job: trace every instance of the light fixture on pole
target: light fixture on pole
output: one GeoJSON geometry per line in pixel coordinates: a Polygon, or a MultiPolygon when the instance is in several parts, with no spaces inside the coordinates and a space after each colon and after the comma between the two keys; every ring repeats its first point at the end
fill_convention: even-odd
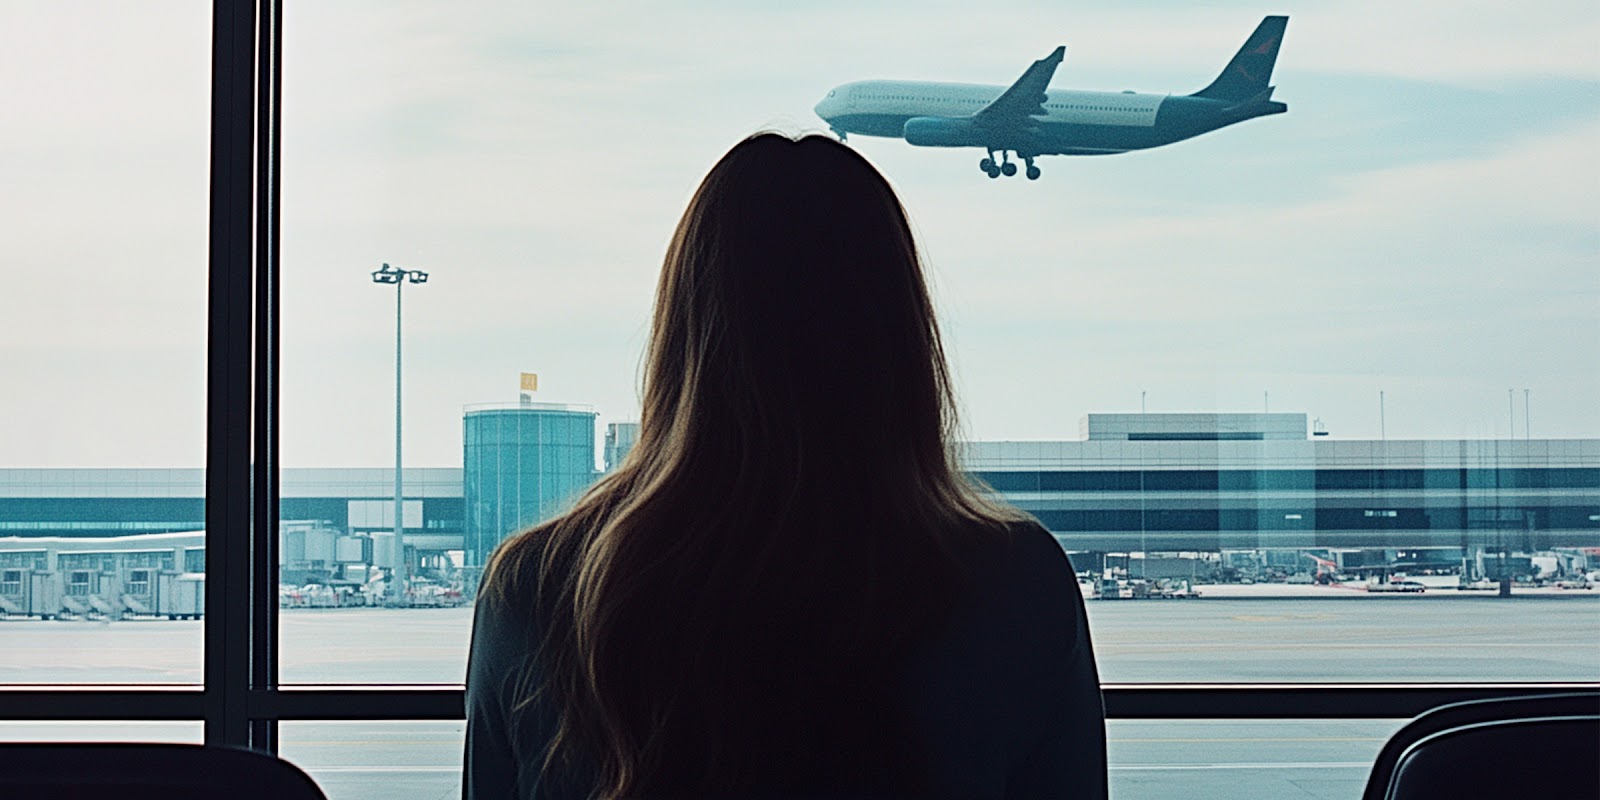
{"type": "Polygon", "coordinates": [[[381,269],[371,273],[374,283],[393,284],[396,289],[395,386],[395,456],[394,479],[394,532],[397,560],[387,591],[389,603],[398,605],[405,603],[405,584],[411,579],[405,555],[402,482],[401,341],[402,286],[407,282],[418,284],[427,283],[428,275],[425,271],[395,268],[384,262],[381,269]]]}

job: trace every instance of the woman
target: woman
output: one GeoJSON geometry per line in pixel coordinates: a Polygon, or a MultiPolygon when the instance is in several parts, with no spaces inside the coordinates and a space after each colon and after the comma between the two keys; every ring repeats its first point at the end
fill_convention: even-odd
{"type": "Polygon", "coordinates": [[[972,487],[952,463],[953,396],[937,328],[906,216],[886,181],[858,154],[829,138],[768,135],[742,141],[713,168],[691,200],[664,258],[647,358],[639,440],[623,462],[565,515],[507,540],[491,560],[478,601],[468,675],[465,797],[1104,797],[1104,722],[1081,599],[1070,564],[1047,531],[972,487]]]}

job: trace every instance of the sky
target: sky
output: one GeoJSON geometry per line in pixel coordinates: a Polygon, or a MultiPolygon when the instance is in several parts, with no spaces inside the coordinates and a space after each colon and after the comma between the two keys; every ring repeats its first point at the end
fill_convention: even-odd
{"type": "MultiPolygon", "coordinates": [[[[822,132],[811,106],[839,82],[886,78],[1008,84],[1058,44],[1068,48],[1052,87],[1187,94],[1208,83],[1266,13],[1291,17],[1273,80],[1289,111],[1157,149],[1108,157],[1042,159],[1043,180],[989,180],[977,169],[978,150],[918,149],[896,140],[851,137],[901,194],[919,236],[958,382],[967,437],[985,440],[1074,440],[1084,413],[1148,411],[1298,411],[1321,420],[1334,438],[1378,438],[1381,391],[1389,439],[1524,437],[1600,437],[1600,5],[1559,0],[1537,4],[1413,2],[1016,4],[808,2],[558,3],[287,0],[284,65],[282,462],[287,466],[379,466],[393,462],[394,290],[369,279],[383,262],[430,272],[429,284],[405,289],[405,463],[417,466],[459,466],[462,407],[516,400],[520,371],[540,374],[539,401],[592,405],[603,423],[637,419],[639,362],[665,242],[699,178],[728,147],[753,131],[822,132]]],[[[203,464],[209,2],[15,1],[0,5],[0,175],[0,271],[0,466],[199,466],[203,464]]]]}

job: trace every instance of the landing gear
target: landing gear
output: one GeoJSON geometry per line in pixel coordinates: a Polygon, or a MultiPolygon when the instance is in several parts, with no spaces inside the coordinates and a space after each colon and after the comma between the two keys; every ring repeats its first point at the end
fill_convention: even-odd
{"type": "MultiPolygon", "coordinates": [[[[999,151],[991,150],[988,156],[980,160],[979,166],[981,170],[992,179],[1004,175],[1008,177],[1015,176],[1019,170],[1017,164],[1009,158],[1007,151],[999,151]]],[[[1037,180],[1041,174],[1040,169],[1034,165],[1034,155],[1019,155],[1025,166],[1024,173],[1029,180],[1037,180]]]]}
{"type": "Polygon", "coordinates": [[[1017,169],[1016,165],[1010,162],[1006,151],[989,150],[989,155],[982,159],[979,164],[981,170],[992,179],[997,178],[1002,174],[1009,176],[1015,175],[1017,169]]]}
{"type": "Polygon", "coordinates": [[[1001,174],[1001,168],[996,164],[991,152],[991,156],[983,158],[980,162],[980,169],[992,179],[996,178],[1001,174]]]}

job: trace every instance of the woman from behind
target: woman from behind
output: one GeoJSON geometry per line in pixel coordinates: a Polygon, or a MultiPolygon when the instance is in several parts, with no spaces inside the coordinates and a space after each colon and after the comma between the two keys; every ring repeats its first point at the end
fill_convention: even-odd
{"type": "Polygon", "coordinates": [[[490,562],[479,596],[468,672],[466,798],[797,797],[1104,797],[1104,732],[1097,678],[1074,574],[1052,537],[1022,513],[997,504],[968,482],[953,461],[954,401],[933,311],[905,213],[885,180],[857,153],[830,139],[766,134],[739,143],[713,168],[691,200],[664,258],[646,363],[639,440],[623,462],[562,516],[506,540],[490,562]]]}

